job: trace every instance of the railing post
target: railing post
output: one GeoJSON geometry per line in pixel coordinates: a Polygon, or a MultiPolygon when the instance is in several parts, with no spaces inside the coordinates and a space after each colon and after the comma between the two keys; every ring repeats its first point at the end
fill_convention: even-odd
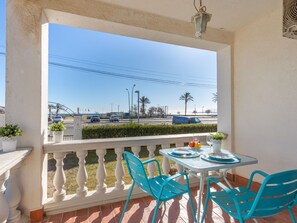
{"type": "Polygon", "coordinates": [[[87,193],[88,189],[85,185],[88,177],[85,165],[85,158],[87,155],[88,151],[82,150],[84,151],[77,151],[76,154],[79,159],[79,166],[76,180],[79,187],[77,188],[76,195],[78,197],[85,197],[87,193]]]}
{"type": "Polygon", "coordinates": [[[59,152],[53,154],[56,161],[56,171],[54,177],[53,184],[55,187],[55,191],[53,195],[53,197],[55,202],[58,202],[63,200],[66,194],[64,187],[64,185],[66,181],[65,172],[64,174],[63,165],[64,165],[63,160],[65,157],[65,153],[59,152]]]}
{"type": "Polygon", "coordinates": [[[97,148],[96,153],[98,157],[98,166],[96,174],[97,179],[98,183],[96,188],[96,192],[99,193],[105,193],[107,185],[105,184],[106,172],[105,166],[104,163],[105,160],[104,157],[106,154],[106,149],[98,149],[97,148]]]}
{"type": "Polygon", "coordinates": [[[134,155],[139,158],[139,155],[141,148],[140,146],[133,146],[131,149],[134,155]]]}
{"type": "Polygon", "coordinates": [[[7,188],[5,192],[5,196],[8,203],[9,209],[9,213],[8,222],[20,222],[21,216],[21,212],[18,210],[17,209],[21,200],[21,195],[18,183],[17,176],[18,171],[21,165],[21,163],[19,163],[10,170],[10,175],[7,181],[7,188]]]}
{"type": "Polygon", "coordinates": [[[0,222],[3,223],[1,222],[5,223],[6,222],[9,215],[9,208],[8,203],[4,195],[5,189],[5,188],[4,184],[8,177],[8,171],[1,175],[0,178],[0,210],[0,222]]]}
{"type": "Polygon", "coordinates": [[[122,162],[122,155],[124,151],[124,148],[115,148],[115,152],[117,156],[117,160],[115,172],[116,179],[115,188],[113,189],[118,190],[123,190],[124,188],[124,183],[122,179],[124,175],[124,170],[122,162]]]}
{"type": "MultiPolygon", "coordinates": [[[[184,167],[181,165],[177,163],[176,162],[176,167],[178,172],[180,172],[184,171],[184,167]]],[[[185,182],[185,180],[183,176],[179,177],[177,179],[178,182],[183,183],[185,182]]],[[[184,143],[176,143],[176,147],[184,147],[184,143]]]]}
{"type": "MultiPolygon", "coordinates": [[[[156,169],[155,163],[153,162],[148,164],[148,169],[149,177],[152,178],[154,177],[156,169]]],[[[153,159],[155,157],[155,153],[154,153],[156,149],[156,146],[149,145],[148,147],[147,145],[147,148],[149,152],[149,159],[153,159]]]]}
{"type": "MultiPolygon", "coordinates": [[[[169,159],[164,156],[163,155],[162,167],[164,174],[169,175],[170,170],[170,166],[169,159]]],[[[170,144],[162,144],[162,147],[163,149],[170,148],[170,144]]]]}

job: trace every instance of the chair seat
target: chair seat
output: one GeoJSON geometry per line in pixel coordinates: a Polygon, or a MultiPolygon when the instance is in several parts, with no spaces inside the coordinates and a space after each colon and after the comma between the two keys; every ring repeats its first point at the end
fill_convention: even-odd
{"type": "MultiPolygon", "coordinates": [[[[240,215],[244,218],[249,212],[252,206],[256,196],[256,193],[244,187],[239,187],[231,189],[231,190],[233,194],[237,199],[239,203],[239,206],[241,211],[240,215]]],[[[239,218],[234,202],[227,193],[223,190],[224,191],[212,192],[210,194],[211,198],[226,212],[230,214],[232,216],[237,219],[239,218]]]]}
{"type": "Polygon", "coordinates": [[[168,181],[164,187],[163,186],[163,191],[161,195],[161,197],[160,194],[162,185],[166,180],[169,177],[165,175],[161,175],[156,177],[155,177],[148,180],[152,190],[153,194],[152,196],[153,196],[156,198],[160,197],[160,200],[161,201],[166,201],[179,196],[187,192],[189,192],[188,191],[187,187],[173,180],[168,181]]]}

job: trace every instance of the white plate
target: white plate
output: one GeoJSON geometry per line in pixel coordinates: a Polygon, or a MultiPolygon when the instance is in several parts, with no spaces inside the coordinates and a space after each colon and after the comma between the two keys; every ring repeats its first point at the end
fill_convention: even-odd
{"type": "Polygon", "coordinates": [[[187,149],[176,149],[171,153],[179,155],[191,155],[192,153],[192,151],[190,151],[187,149]]]}
{"type": "Polygon", "coordinates": [[[237,157],[230,153],[226,153],[220,152],[218,153],[209,153],[208,156],[213,159],[220,160],[231,160],[237,157]]]}
{"type": "Polygon", "coordinates": [[[206,154],[202,154],[201,157],[204,160],[215,163],[226,164],[230,164],[239,163],[240,161],[240,159],[236,157],[232,158],[233,159],[224,160],[220,159],[222,160],[219,160],[211,158],[206,154]]]}

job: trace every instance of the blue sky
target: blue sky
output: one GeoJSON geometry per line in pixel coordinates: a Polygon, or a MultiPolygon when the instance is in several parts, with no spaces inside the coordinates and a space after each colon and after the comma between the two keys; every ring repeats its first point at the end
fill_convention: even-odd
{"type": "MultiPolygon", "coordinates": [[[[169,113],[184,112],[184,102],[179,100],[180,95],[189,91],[194,98],[194,102],[188,103],[188,115],[192,112],[196,104],[197,111],[201,111],[202,106],[213,109],[217,106],[212,101],[212,93],[216,92],[216,53],[208,51],[138,39],[105,33],[51,24],[49,32],[49,101],[62,103],[74,110],[78,107],[82,110],[89,109],[93,112],[103,113],[112,111],[128,111],[128,98],[126,88],[131,92],[133,84],[137,84],[134,90],[140,90],[140,96],[147,96],[151,102],[149,106],[168,106],[169,113]]],[[[0,53],[5,51],[5,19],[4,0],[0,0],[0,53]]],[[[4,105],[4,92],[5,56],[0,54],[0,105],[4,105]]],[[[134,94],[134,104],[136,104],[136,94],[134,94]]]]}

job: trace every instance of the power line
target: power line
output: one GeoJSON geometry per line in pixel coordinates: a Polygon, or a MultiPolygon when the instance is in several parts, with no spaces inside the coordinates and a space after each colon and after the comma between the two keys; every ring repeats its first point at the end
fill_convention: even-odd
{"type": "MultiPolygon", "coordinates": [[[[49,65],[65,68],[78,70],[95,74],[96,75],[103,75],[130,79],[147,81],[152,82],[182,86],[197,87],[215,88],[216,86],[215,84],[203,83],[186,82],[180,81],[175,81],[157,78],[144,77],[128,74],[113,72],[101,70],[92,69],[83,67],[66,64],[53,62],[49,62],[49,65]]],[[[6,54],[4,52],[0,52],[1,56],[6,54]]],[[[77,59],[73,59],[78,61],[80,61],[77,59]]]]}
{"type": "MultiPolygon", "coordinates": [[[[162,77],[166,76],[167,78],[168,74],[170,77],[175,76],[180,77],[182,74],[167,72],[150,70],[148,69],[143,69],[135,68],[127,66],[123,66],[98,62],[87,60],[79,59],[68,57],[51,54],[50,53],[50,57],[64,60],[74,62],[82,63],[92,65],[103,66],[115,69],[115,68],[119,70],[131,71],[131,70],[138,73],[153,74],[153,75],[162,77]],[[157,75],[159,74],[166,74],[164,75],[157,75]]],[[[196,80],[199,75],[187,75],[187,76],[196,80]]],[[[216,80],[213,78],[203,77],[204,79],[208,79],[211,81],[216,80]]]]}
{"type": "Polygon", "coordinates": [[[61,63],[49,62],[49,64],[54,66],[71,69],[78,70],[86,72],[89,72],[99,76],[100,75],[112,76],[115,77],[124,78],[136,80],[141,80],[146,81],[159,83],[176,85],[185,86],[213,88],[217,87],[215,86],[217,85],[208,84],[190,83],[178,81],[167,80],[155,78],[144,77],[126,74],[120,73],[111,72],[81,67],[70,65],[63,64],[61,63]]]}

